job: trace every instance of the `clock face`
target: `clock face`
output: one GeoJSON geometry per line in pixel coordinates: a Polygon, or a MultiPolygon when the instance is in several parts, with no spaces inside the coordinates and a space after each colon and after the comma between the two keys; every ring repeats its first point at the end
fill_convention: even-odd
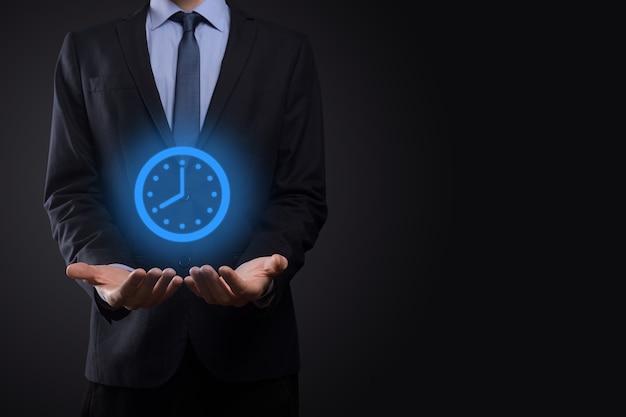
{"type": "Polygon", "coordinates": [[[191,242],[207,236],[217,228],[224,218],[228,209],[230,197],[229,185],[225,172],[216,160],[207,153],[192,147],[175,147],[161,151],[148,160],[139,172],[135,186],[135,205],[141,220],[155,234],[167,240],[177,242],[191,242]]]}

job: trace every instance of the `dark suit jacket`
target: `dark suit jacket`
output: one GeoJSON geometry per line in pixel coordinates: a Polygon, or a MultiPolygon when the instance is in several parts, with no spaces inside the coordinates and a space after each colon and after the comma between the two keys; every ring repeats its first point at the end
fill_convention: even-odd
{"type": "MultiPolygon", "coordinates": [[[[158,308],[110,312],[93,299],[86,377],[91,381],[116,386],[143,387],[160,385],[174,373],[189,339],[206,367],[218,377],[230,380],[256,380],[286,375],[299,369],[298,336],[289,282],[304,263],[305,254],[313,245],[326,218],[323,133],[319,86],[312,52],[305,35],[254,18],[231,6],[231,31],[216,88],[197,146],[215,157],[230,175],[231,201],[227,217],[211,235],[192,243],[172,243],[156,237],[144,227],[133,205],[133,183],[143,163],[156,152],[175,145],[151,71],[145,33],[147,5],[130,17],[66,35],[56,69],[51,139],[44,200],[51,222],[52,232],[67,263],[80,261],[92,264],[124,263],[133,267],[174,267],[184,277],[191,265],[236,266],[252,258],[279,253],[289,258],[289,269],[275,280],[275,297],[267,309],[251,304],[241,308],[208,305],[184,287],[158,308]]],[[[92,299],[94,289],[81,282],[92,299]]]]}

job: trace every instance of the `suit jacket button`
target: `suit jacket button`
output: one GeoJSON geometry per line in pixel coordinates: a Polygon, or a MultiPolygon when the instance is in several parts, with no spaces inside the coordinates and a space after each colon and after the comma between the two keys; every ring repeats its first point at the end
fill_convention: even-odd
{"type": "Polygon", "coordinates": [[[189,267],[191,264],[191,258],[189,257],[181,257],[178,261],[178,263],[179,267],[184,268],[189,267]]]}

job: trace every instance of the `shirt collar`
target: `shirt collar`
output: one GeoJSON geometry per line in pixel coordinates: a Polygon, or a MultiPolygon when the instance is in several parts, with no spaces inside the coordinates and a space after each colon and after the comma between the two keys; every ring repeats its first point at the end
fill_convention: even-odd
{"type": "MultiPolygon", "coordinates": [[[[193,10],[209,21],[214,27],[220,31],[227,29],[226,25],[228,24],[229,10],[225,0],[204,0],[200,5],[193,10]]],[[[148,12],[148,16],[150,24],[150,30],[154,30],[164,23],[175,13],[182,10],[174,3],[170,0],[150,0],[150,6],[148,12]]]]}

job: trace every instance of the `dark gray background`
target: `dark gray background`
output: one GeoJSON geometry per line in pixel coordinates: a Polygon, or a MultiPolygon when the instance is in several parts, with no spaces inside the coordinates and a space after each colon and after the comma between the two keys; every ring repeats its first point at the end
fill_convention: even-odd
{"type": "MultiPolygon", "coordinates": [[[[481,245],[480,237],[469,239],[466,229],[475,195],[467,190],[472,167],[466,132],[473,120],[468,115],[480,105],[480,96],[467,96],[467,90],[475,87],[477,49],[465,10],[388,3],[376,8],[327,0],[232,0],[245,10],[307,33],[313,45],[322,86],[326,127],[329,219],[303,270],[293,283],[302,345],[301,400],[303,416],[409,415],[432,404],[445,408],[473,388],[473,369],[484,368],[480,327],[476,323],[481,304],[469,299],[479,284],[464,245],[481,245]]],[[[2,27],[3,61],[1,72],[2,120],[0,179],[1,184],[2,294],[0,305],[1,370],[0,387],[0,410],[22,410],[8,415],[47,416],[73,416],[78,412],[84,385],[83,368],[87,341],[89,301],[80,288],[64,276],[64,265],[52,237],[42,201],[52,98],[52,79],[57,54],[65,33],[126,14],[140,6],[144,0],[66,0],[61,3],[38,0],[25,5],[6,4],[2,27]],[[27,28],[22,30],[20,20],[27,20],[27,28]]]]}

